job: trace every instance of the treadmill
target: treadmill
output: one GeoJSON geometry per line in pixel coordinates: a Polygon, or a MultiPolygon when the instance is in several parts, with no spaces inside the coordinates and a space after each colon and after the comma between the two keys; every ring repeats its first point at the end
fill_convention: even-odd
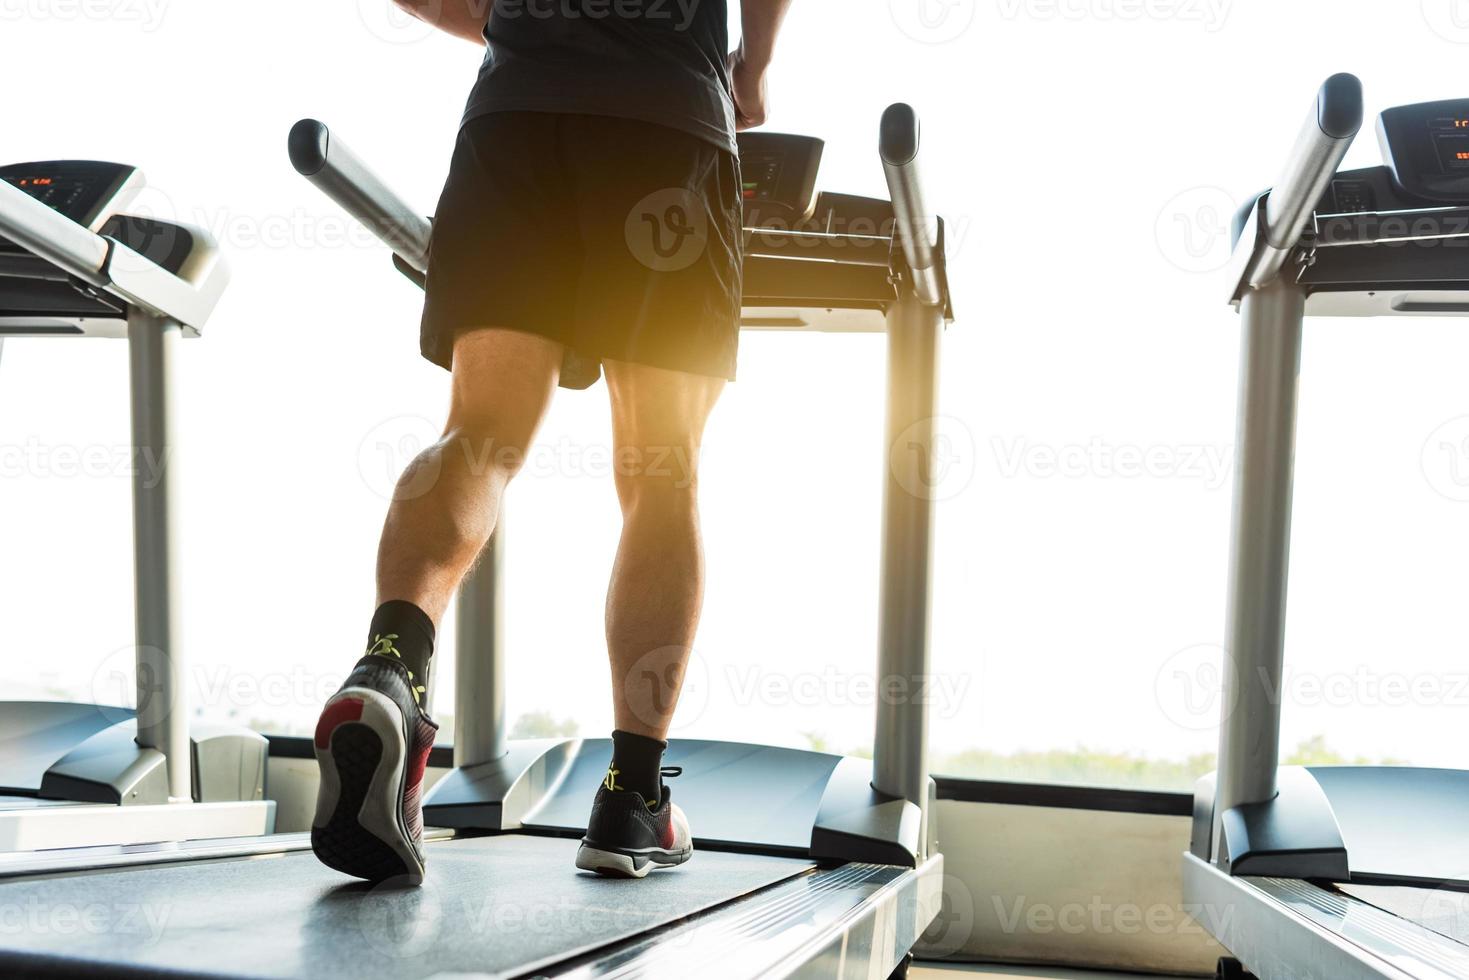
{"type": "MultiPolygon", "coordinates": [[[[0,973],[25,976],[138,975],[289,977],[571,976],[888,977],[904,973],[913,947],[940,910],[944,868],[931,815],[935,787],[927,770],[927,699],[895,699],[878,707],[872,760],[730,742],[673,740],[667,761],[686,766],[678,797],[697,834],[694,861],[631,883],[576,872],[571,861],[611,746],[601,739],[510,740],[504,736],[503,527],[459,596],[454,767],[424,802],[429,871],[423,888],[372,886],[327,870],[308,852],[307,834],[41,855],[0,864],[0,908],[88,907],[144,911],[129,927],[59,935],[46,930],[0,932],[0,973]],[[749,806],[750,784],[763,787],[759,811],[749,806]]],[[[746,211],[745,326],[754,329],[886,332],[889,349],[887,444],[898,447],[886,469],[878,674],[920,681],[930,673],[929,629],[934,494],[926,492],[934,440],[940,341],[951,314],[942,222],[925,210],[918,173],[919,121],[910,106],[896,105],[883,116],[879,149],[893,201],[814,192],[822,142],[778,134],[742,134],[746,211]]],[[[320,122],[305,119],[292,129],[288,147],[295,167],[390,245],[398,270],[422,284],[431,227],[320,122]]]]}
{"type": "Polygon", "coordinates": [[[1185,900],[1234,957],[1220,963],[1220,977],[1252,974],[1264,980],[1466,977],[1469,967],[1469,771],[1366,766],[1280,767],[1279,741],[1298,379],[1305,316],[1463,316],[1469,313],[1469,99],[1398,107],[1383,112],[1377,125],[1385,166],[1337,172],[1364,119],[1362,85],[1351,75],[1335,75],[1324,84],[1277,186],[1243,208],[1235,223],[1234,296],[1243,324],[1236,475],[1222,716],[1218,768],[1196,788],[1191,844],[1183,866],[1185,900]]]}
{"type": "MultiPolygon", "coordinates": [[[[137,707],[80,702],[0,701],[0,853],[269,833],[273,826],[274,806],[265,799],[266,741],[258,734],[236,726],[190,723],[185,652],[177,644],[181,570],[177,557],[175,466],[153,467],[148,461],[170,460],[177,449],[173,376],[180,339],[199,336],[228,282],[228,265],[204,229],[128,214],[125,209],[144,185],[144,175],[133,166],[97,161],[68,160],[25,163],[0,168],[0,337],[126,338],[129,348],[132,436],[136,644],[126,686],[137,707]]],[[[98,663],[97,687],[105,687],[111,664],[98,663]]]]}

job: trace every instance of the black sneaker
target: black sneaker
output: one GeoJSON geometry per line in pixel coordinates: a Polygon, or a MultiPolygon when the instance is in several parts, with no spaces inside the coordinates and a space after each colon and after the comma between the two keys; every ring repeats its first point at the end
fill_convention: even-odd
{"type": "MultiPolygon", "coordinates": [[[[689,861],[693,851],[688,822],[682,810],[671,802],[669,787],[664,786],[659,808],[650,810],[639,791],[613,791],[604,783],[599,789],[593,804],[587,833],[581,843],[575,862],[577,868],[610,877],[642,878],[655,867],[673,867],[689,861]]],[[[679,767],[661,769],[662,777],[672,778],[682,774],[679,767]]]]}
{"type": "Polygon", "coordinates": [[[438,728],[419,705],[422,692],[403,663],[380,656],[364,657],[324,708],[316,727],[314,746],[320,769],[320,786],[311,837],[313,851],[324,864],[344,873],[373,882],[404,878],[410,884],[422,883],[424,870],[420,797],[424,773],[438,728]]]}

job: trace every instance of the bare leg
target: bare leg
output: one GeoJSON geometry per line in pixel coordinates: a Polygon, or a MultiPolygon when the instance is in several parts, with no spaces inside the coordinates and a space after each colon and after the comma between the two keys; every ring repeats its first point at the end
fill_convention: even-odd
{"type": "Polygon", "coordinates": [[[606,362],[605,371],[611,395],[618,491],[625,520],[606,605],[606,631],[612,674],[616,729],[654,739],[666,739],[696,632],[703,596],[703,555],[697,507],[697,458],[706,422],[723,389],[724,380],[618,362],[606,362]]]}
{"type": "Polygon", "coordinates": [[[557,385],[563,346],[538,336],[499,329],[485,329],[463,334],[454,349],[452,406],[442,439],[411,462],[400,481],[383,530],[377,565],[378,604],[398,599],[414,603],[438,624],[464,576],[469,572],[497,524],[502,493],[519,468],[557,385]]]}

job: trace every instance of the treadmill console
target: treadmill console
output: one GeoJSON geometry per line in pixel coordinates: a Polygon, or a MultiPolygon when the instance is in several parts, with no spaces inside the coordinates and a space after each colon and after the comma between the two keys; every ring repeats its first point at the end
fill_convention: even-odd
{"type": "Polygon", "coordinates": [[[0,178],[21,189],[86,228],[96,231],[102,219],[124,206],[140,183],[141,177],[136,167],[116,163],[71,160],[25,163],[0,167],[0,178]]]}
{"type": "MultiPolygon", "coordinates": [[[[1455,205],[1469,205],[1469,99],[1417,104],[1385,110],[1378,119],[1378,134],[1385,165],[1337,173],[1316,210],[1318,217],[1425,211],[1455,205]]],[[[1252,205],[1251,203],[1236,221],[1237,234],[1252,205]]]]}
{"type": "MultiPolygon", "coordinates": [[[[98,161],[67,160],[0,165],[0,178],[93,232],[118,241],[171,273],[180,273],[198,243],[190,229],[167,222],[119,213],[143,187],[143,176],[135,166],[98,161]]],[[[59,274],[53,265],[0,236],[0,335],[79,334],[113,329],[125,319],[125,307],[116,297],[84,287],[59,274]]]]}
{"type": "Polygon", "coordinates": [[[1398,187],[1408,195],[1444,204],[1469,203],[1469,100],[1450,100],[1394,108],[1383,112],[1379,120],[1378,132],[1385,161],[1398,187]]]}
{"type": "Polygon", "coordinates": [[[817,178],[825,142],[813,137],[760,132],[738,133],[745,212],[744,224],[748,228],[794,228],[809,220],[815,208],[817,178]]]}

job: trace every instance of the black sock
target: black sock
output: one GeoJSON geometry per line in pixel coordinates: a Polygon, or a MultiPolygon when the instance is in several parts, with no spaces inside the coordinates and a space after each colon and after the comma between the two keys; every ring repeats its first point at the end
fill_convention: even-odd
{"type": "Polygon", "coordinates": [[[661,803],[662,787],[660,772],[664,752],[667,748],[667,742],[619,730],[612,733],[613,747],[613,758],[605,784],[613,791],[638,791],[650,808],[655,808],[661,803]]]}
{"type": "Polygon", "coordinates": [[[431,618],[413,603],[400,600],[392,600],[381,605],[373,616],[368,637],[367,656],[382,656],[401,661],[410,673],[410,678],[421,703],[427,690],[430,660],[433,653],[435,629],[431,618]]]}

